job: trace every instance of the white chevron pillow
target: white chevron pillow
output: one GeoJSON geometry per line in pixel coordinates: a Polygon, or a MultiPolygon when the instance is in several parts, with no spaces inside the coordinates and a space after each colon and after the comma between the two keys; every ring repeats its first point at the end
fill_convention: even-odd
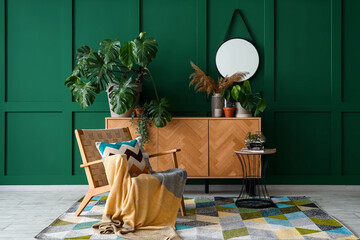
{"type": "Polygon", "coordinates": [[[126,154],[128,163],[129,174],[133,177],[135,177],[141,174],[150,172],[149,166],[148,166],[141,150],[136,139],[130,141],[124,142],[113,143],[99,142],[95,142],[96,146],[104,160],[106,157],[118,154],[126,154]]]}

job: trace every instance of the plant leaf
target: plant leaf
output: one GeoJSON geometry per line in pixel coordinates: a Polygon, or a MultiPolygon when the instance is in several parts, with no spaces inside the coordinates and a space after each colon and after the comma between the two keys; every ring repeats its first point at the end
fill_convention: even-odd
{"type": "Polygon", "coordinates": [[[266,99],[261,98],[258,103],[257,102],[256,109],[260,112],[264,112],[264,111],[266,108],[267,104],[265,100],[266,99]]]}
{"type": "Polygon", "coordinates": [[[230,98],[230,91],[226,89],[227,90],[223,90],[222,93],[222,97],[226,99],[227,100],[231,99],[230,98]]]}
{"type": "Polygon", "coordinates": [[[78,49],[77,50],[76,60],[76,65],[73,70],[70,76],[76,76],[81,77],[81,76],[86,78],[89,76],[88,69],[88,59],[94,57],[93,52],[94,52],[93,49],[92,49],[87,46],[83,46],[78,49]]]}
{"type": "Polygon", "coordinates": [[[65,85],[70,88],[70,90],[75,98],[76,102],[80,103],[81,108],[85,109],[94,102],[96,93],[96,88],[91,81],[84,83],[80,78],[76,76],[71,76],[65,81],[65,85]]]}
{"type": "Polygon", "coordinates": [[[92,58],[88,59],[89,69],[91,77],[91,79],[95,79],[94,85],[97,87],[99,93],[103,91],[107,88],[107,84],[110,82],[115,82],[117,78],[116,77],[112,69],[114,64],[116,64],[114,62],[106,63],[105,62],[101,55],[95,52],[94,54],[94,58],[92,58]]]}
{"type": "Polygon", "coordinates": [[[135,46],[134,42],[125,42],[121,48],[120,49],[120,54],[119,58],[122,64],[125,66],[129,69],[131,69],[133,65],[133,61],[136,61],[136,57],[135,46]]]}
{"type": "Polygon", "coordinates": [[[137,64],[142,67],[147,67],[155,57],[157,53],[158,49],[157,48],[158,44],[156,40],[153,38],[146,38],[142,36],[142,38],[137,38],[134,40],[136,56],[137,58],[137,64]]]}
{"type": "Polygon", "coordinates": [[[252,92],[251,87],[249,80],[247,80],[243,82],[244,92],[243,93],[247,92],[250,93],[252,92]]]}
{"type": "Polygon", "coordinates": [[[238,101],[241,88],[240,85],[234,85],[231,91],[231,94],[232,98],[236,101],[238,101]]]}
{"type": "Polygon", "coordinates": [[[151,102],[149,108],[149,113],[152,118],[153,123],[158,127],[160,128],[166,126],[167,122],[170,122],[172,118],[172,117],[169,111],[168,110],[170,107],[170,103],[168,99],[167,98],[163,98],[159,100],[161,101],[153,100],[151,102]]]}
{"type": "Polygon", "coordinates": [[[100,42],[100,46],[98,52],[99,56],[100,54],[104,60],[104,64],[108,64],[118,58],[120,50],[120,41],[116,39],[115,41],[111,41],[110,39],[106,39],[100,42]]]}
{"type": "Polygon", "coordinates": [[[137,86],[134,82],[134,81],[131,77],[125,81],[119,81],[113,86],[112,86],[110,94],[110,102],[113,107],[112,106],[112,111],[113,111],[118,114],[122,114],[129,110],[132,106],[135,101],[136,95],[134,88],[137,88],[137,86]]]}

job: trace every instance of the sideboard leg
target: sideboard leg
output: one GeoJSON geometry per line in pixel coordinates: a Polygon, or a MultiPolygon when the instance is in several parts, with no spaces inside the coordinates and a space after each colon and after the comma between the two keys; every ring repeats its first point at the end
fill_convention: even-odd
{"type": "Polygon", "coordinates": [[[209,193],[209,179],[205,179],[205,193],[209,193]]]}

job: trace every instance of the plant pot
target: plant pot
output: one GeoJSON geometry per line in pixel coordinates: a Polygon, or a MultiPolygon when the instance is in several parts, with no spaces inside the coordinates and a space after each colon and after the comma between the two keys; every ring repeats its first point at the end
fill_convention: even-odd
{"type": "Polygon", "coordinates": [[[224,106],[224,102],[223,98],[220,93],[216,93],[212,96],[211,103],[212,113],[212,117],[221,117],[223,116],[223,112],[222,109],[224,106]]]}
{"type": "Polygon", "coordinates": [[[136,93],[137,93],[136,98],[133,104],[130,109],[126,112],[122,114],[118,114],[112,111],[112,105],[111,105],[109,96],[110,94],[109,90],[112,85],[109,86],[106,92],[107,92],[108,99],[111,116],[112,117],[131,117],[131,115],[136,105],[137,106],[139,103],[140,98],[140,94],[142,91],[142,83],[139,83],[137,89],[134,89],[136,93]]]}
{"type": "Polygon", "coordinates": [[[141,115],[145,110],[145,108],[143,107],[139,107],[135,109],[136,115],[138,118],[142,116],[141,115]]]}
{"type": "Polygon", "coordinates": [[[242,117],[252,117],[252,113],[251,111],[247,111],[247,110],[243,108],[239,102],[236,102],[235,104],[236,110],[235,117],[241,118],[242,117]]]}
{"type": "Polygon", "coordinates": [[[225,107],[223,108],[225,115],[225,117],[233,117],[234,115],[235,108],[233,107],[225,107]]]}

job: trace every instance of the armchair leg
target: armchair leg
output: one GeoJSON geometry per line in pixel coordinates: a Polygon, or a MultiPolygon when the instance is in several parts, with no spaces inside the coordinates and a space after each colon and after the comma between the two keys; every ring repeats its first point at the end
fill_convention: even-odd
{"type": "Polygon", "coordinates": [[[93,196],[94,196],[92,192],[90,190],[85,196],[80,205],[75,213],[75,215],[76,217],[80,215],[83,210],[87,205],[90,201],[93,196]]]}
{"type": "Polygon", "coordinates": [[[182,216],[186,216],[185,204],[184,203],[184,198],[182,197],[181,201],[181,205],[180,208],[182,216]]]}

